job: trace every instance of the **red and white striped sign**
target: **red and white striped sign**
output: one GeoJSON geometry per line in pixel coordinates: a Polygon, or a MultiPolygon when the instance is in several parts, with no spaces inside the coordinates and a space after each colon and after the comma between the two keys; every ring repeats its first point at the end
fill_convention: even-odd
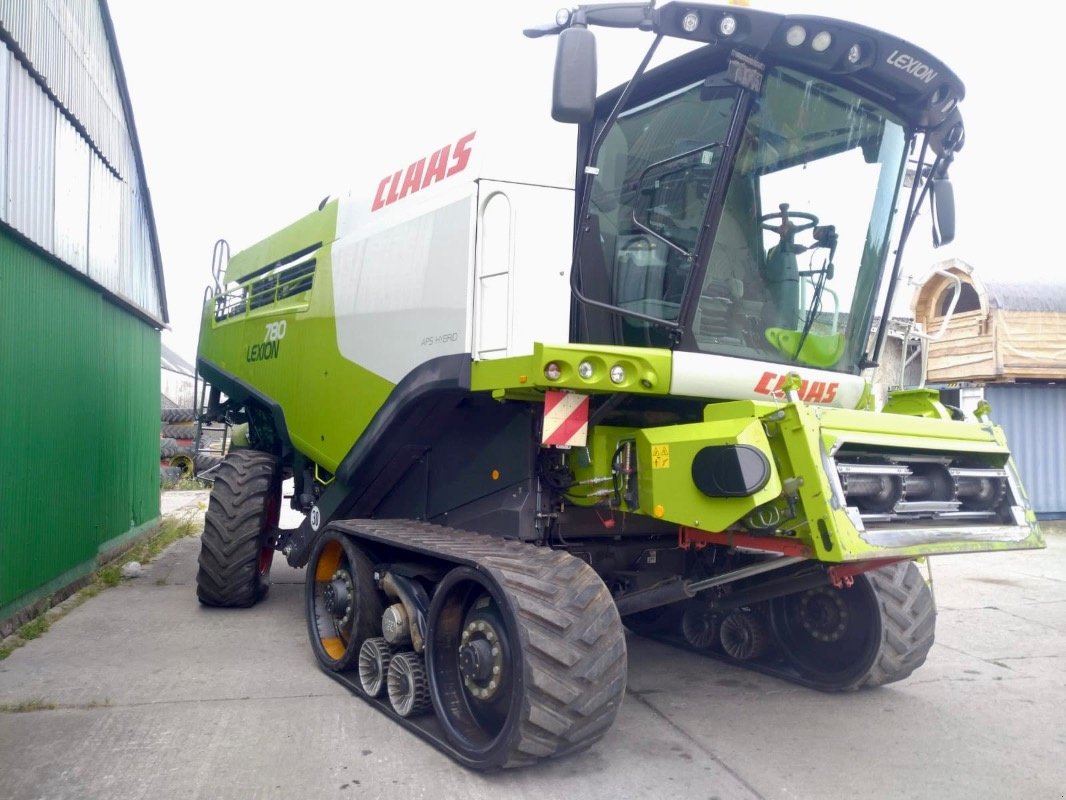
{"type": "Polygon", "coordinates": [[[584,446],[587,440],[589,409],[589,396],[559,391],[547,391],[545,395],[542,444],[546,446],[584,446]]]}

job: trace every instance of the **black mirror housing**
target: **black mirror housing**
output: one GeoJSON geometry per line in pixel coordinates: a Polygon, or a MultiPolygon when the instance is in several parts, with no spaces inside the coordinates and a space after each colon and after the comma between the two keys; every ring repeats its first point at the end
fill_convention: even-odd
{"type": "Polygon", "coordinates": [[[586,123],[591,121],[594,115],[597,83],[595,36],[589,29],[581,27],[571,27],[559,33],[553,84],[552,119],[565,123],[586,123]]]}
{"type": "Polygon", "coordinates": [[[937,247],[951,243],[955,237],[955,207],[952,183],[946,178],[931,178],[931,205],[933,224],[933,244],[937,247]]]}

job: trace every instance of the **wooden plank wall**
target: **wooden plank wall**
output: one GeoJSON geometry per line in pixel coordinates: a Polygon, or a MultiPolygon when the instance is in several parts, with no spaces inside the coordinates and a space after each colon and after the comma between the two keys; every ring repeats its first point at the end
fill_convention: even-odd
{"type": "MultiPolygon", "coordinates": [[[[981,311],[954,314],[942,338],[928,343],[927,383],[951,383],[963,381],[976,381],[997,379],[994,349],[993,326],[981,311]]],[[[928,323],[928,333],[935,335],[939,329],[940,319],[935,318],[928,323]]]]}

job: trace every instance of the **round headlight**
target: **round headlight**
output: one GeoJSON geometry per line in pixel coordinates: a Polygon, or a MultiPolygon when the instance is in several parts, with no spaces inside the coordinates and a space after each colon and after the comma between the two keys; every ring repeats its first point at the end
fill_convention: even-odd
{"type": "Polygon", "coordinates": [[[558,364],[554,362],[549,362],[544,369],[544,374],[547,379],[553,381],[558,381],[561,377],[561,370],[558,364]]]}
{"type": "Polygon", "coordinates": [[[787,44],[794,47],[801,45],[806,40],[807,34],[805,28],[800,25],[793,25],[787,30],[785,38],[787,44]]]}
{"type": "Polygon", "coordinates": [[[853,44],[850,48],[847,55],[847,60],[852,64],[858,64],[862,58],[863,54],[862,49],[859,44],[853,44]]]}
{"type": "Polygon", "coordinates": [[[832,43],[832,35],[826,31],[823,31],[816,34],[811,41],[811,46],[814,51],[819,52],[823,52],[827,50],[832,43]]]}
{"type": "Polygon", "coordinates": [[[610,378],[613,383],[620,384],[624,382],[626,378],[625,370],[621,365],[617,364],[610,368],[610,378]]]}
{"type": "Polygon", "coordinates": [[[699,15],[695,12],[688,12],[682,19],[681,26],[686,33],[692,33],[699,27],[700,19],[699,15]]]}
{"type": "Polygon", "coordinates": [[[570,22],[571,13],[568,8],[562,8],[557,11],[555,19],[557,26],[564,27],[570,22]]]}
{"type": "Polygon", "coordinates": [[[737,19],[731,15],[726,15],[721,18],[718,27],[719,33],[723,36],[731,36],[736,32],[737,26],[737,19]]]}
{"type": "Polygon", "coordinates": [[[578,373],[581,378],[587,380],[591,379],[593,377],[594,371],[593,365],[587,361],[582,361],[578,367],[578,373]]]}

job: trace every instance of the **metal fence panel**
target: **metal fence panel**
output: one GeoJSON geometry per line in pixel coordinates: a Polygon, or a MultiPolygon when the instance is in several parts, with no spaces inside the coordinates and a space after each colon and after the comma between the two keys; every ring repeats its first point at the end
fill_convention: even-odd
{"type": "Polygon", "coordinates": [[[985,396],[992,407],[992,419],[1003,427],[1029,497],[1037,513],[1044,517],[1066,516],[1066,384],[1003,384],[985,386],[985,396]]]}

